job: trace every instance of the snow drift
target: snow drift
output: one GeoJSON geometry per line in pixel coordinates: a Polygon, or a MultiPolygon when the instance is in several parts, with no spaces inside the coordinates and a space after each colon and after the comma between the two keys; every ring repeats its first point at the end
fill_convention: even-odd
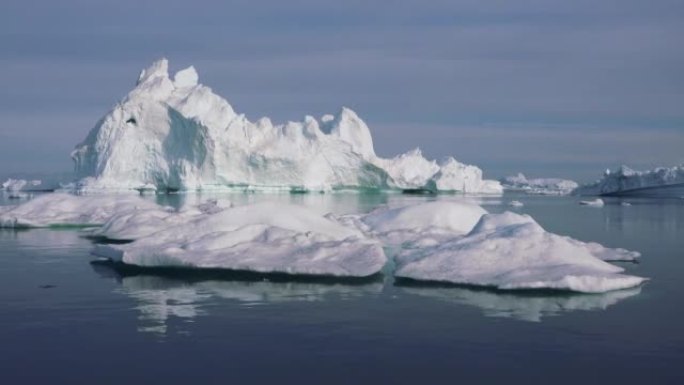
{"type": "Polygon", "coordinates": [[[584,185],[574,190],[572,194],[589,196],[602,195],[633,195],[656,196],[674,196],[679,197],[684,196],[684,165],[677,166],[669,168],[660,167],[647,171],[636,171],[624,165],[614,171],[606,170],[602,179],[590,184],[584,185]]]}
{"type": "Polygon", "coordinates": [[[369,128],[351,109],[343,108],[336,116],[326,115],[319,120],[307,115],[303,121],[274,125],[267,117],[251,123],[243,114],[236,113],[228,102],[198,82],[197,73],[193,67],[178,71],[172,80],[168,73],[168,63],[164,58],[140,73],[136,87],[104,117],[96,125],[72,153],[79,181],[75,187],[81,190],[118,189],[170,190],[246,189],[325,190],[344,188],[369,188],[428,189],[472,193],[501,193],[499,182],[482,180],[482,171],[476,167],[464,165],[451,158],[440,164],[425,159],[418,150],[389,159],[376,157],[369,128]]]}

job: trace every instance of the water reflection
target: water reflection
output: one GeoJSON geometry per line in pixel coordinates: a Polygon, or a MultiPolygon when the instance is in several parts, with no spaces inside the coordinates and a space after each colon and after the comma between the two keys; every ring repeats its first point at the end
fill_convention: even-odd
{"type": "Polygon", "coordinates": [[[138,331],[166,334],[169,322],[174,318],[190,321],[199,316],[204,315],[210,305],[220,299],[233,301],[246,306],[254,306],[275,303],[298,301],[311,302],[331,299],[342,300],[379,294],[383,288],[380,276],[359,280],[336,280],[312,277],[302,278],[288,277],[281,275],[270,275],[214,271],[210,272],[195,271],[132,269],[105,263],[91,263],[92,268],[103,277],[114,278],[121,284],[120,292],[135,300],[140,323],[138,331]]]}
{"type": "Polygon", "coordinates": [[[544,317],[554,316],[573,311],[588,311],[605,310],[609,307],[621,301],[641,293],[641,287],[598,294],[562,293],[549,291],[545,292],[540,291],[515,293],[454,286],[420,285],[413,284],[409,285],[402,285],[402,290],[408,294],[480,308],[485,316],[511,318],[524,321],[541,322],[544,317]]]}
{"type": "Polygon", "coordinates": [[[374,192],[349,191],[345,192],[293,194],[289,193],[198,192],[191,193],[165,194],[146,196],[146,198],[155,200],[158,204],[178,208],[196,205],[211,199],[229,201],[236,205],[243,205],[266,201],[273,201],[301,205],[323,214],[331,213],[338,214],[347,214],[368,212],[382,205],[396,206],[433,200],[450,200],[463,201],[484,206],[501,205],[502,201],[500,196],[482,196],[450,194],[432,195],[427,196],[403,194],[399,192],[374,192]]]}
{"type": "Polygon", "coordinates": [[[674,234],[684,232],[684,200],[680,199],[623,198],[605,198],[606,204],[602,210],[603,220],[606,230],[610,231],[612,230],[620,232],[631,231],[637,231],[641,232],[647,229],[666,234],[674,234]]]}

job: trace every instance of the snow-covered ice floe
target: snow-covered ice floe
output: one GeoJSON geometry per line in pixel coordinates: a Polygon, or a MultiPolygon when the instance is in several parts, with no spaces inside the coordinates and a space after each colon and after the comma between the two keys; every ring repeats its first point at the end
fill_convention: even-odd
{"type": "Polygon", "coordinates": [[[607,170],[604,174],[603,178],[593,183],[581,186],[574,190],[572,194],[579,195],[593,196],[600,195],[622,195],[676,197],[684,195],[684,165],[677,166],[668,168],[662,167],[647,171],[636,171],[624,165],[615,171],[607,170]]]}
{"type": "Polygon", "coordinates": [[[577,183],[571,180],[556,178],[539,178],[529,179],[521,173],[516,174],[518,175],[506,177],[500,180],[503,189],[509,191],[521,191],[529,194],[544,195],[569,195],[574,189],[578,187],[577,183]]]}
{"type": "Polygon", "coordinates": [[[334,276],[343,277],[364,277],[374,275],[382,269],[387,260],[380,243],[367,237],[362,233],[300,206],[267,202],[230,208],[215,212],[186,217],[182,223],[164,228],[124,245],[97,245],[93,253],[113,261],[144,267],[175,267],[241,270],[269,273],[279,273],[334,276]]]}
{"type": "Polygon", "coordinates": [[[509,202],[508,205],[512,207],[523,207],[524,205],[523,203],[517,200],[513,200],[509,202]]]}
{"type": "Polygon", "coordinates": [[[578,203],[581,205],[595,207],[602,207],[606,204],[605,203],[602,199],[598,198],[597,199],[591,200],[582,200],[578,203]]]}
{"type": "Polygon", "coordinates": [[[395,258],[397,263],[396,276],[416,280],[444,282],[457,284],[476,285],[508,290],[521,289],[553,289],[592,293],[623,289],[640,285],[646,279],[621,273],[625,269],[608,263],[603,260],[631,260],[639,254],[620,249],[608,249],[596,243],[586,243],[547,232],[529,216],[507,212],[502,214],[485,214],[471,232],[464,236],[456,236],[449,240],[429,246],[408,247],[400,251],[395,258]]]}
{"type": "Polygon", "coordinates": [[[38,196],[24,203],[14,206],[0,206],[0,228],[21,228],[63,226],[99,226],[103,224],[116,214],[120,214],[140,210],[160,209],[158,205],[134,195],[122,194],[111,195],[79,196],[63,193],[51,193],[38,196]]]}
{"type": "Polygon", "coordinates": [[[323,191],[348,188],[395,189],[424,189],[470,193],[485,193],[500,194],[502,190],[498,181],[482,180],[482,171],[477,167],[462,164],[451,158],[441,163],[425,159],[418,149],[387,160],[376,156],[369,127],[351,109],[344,108],[335,116],[326,114],[318,120],[308,115],[303,121],[274,125],[267,117],[251,123],[243,114],[236,113],[228,102],[198,82],[197,71],[192,67],[177,72],[172,80],[168,73],[168,63],[164,58],[140,73],[136,87],[106,115],[96,125],[72,153],[78,180],[73,188],[82,191],[129,189],[144,191],[238,189],[248,190],[323,191]]]}

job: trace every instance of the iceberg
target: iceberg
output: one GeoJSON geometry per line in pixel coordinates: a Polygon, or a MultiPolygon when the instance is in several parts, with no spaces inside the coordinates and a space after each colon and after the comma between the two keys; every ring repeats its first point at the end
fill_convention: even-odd
{"type": "Polygon", "coordinates": [[[518,173],[517,175],[505,177],[500,180],[503,189],[509,191],[520,191],[528,194],[543,195],[569,195],[572,191],[578,187],[577,183],[571,180],[556,178],[540,178],[528,179],[523,173],[518,173]]]}
{"type": "Polygon", "coordinates": [[[661,167],[646,171],[636,171],[624,165],[614,171],[606,170],[602,179],[595,182],[581,186],[574,190],[572,194],[587,196],[621,195],[642,196],[679,197],[684,196],[684,165],[675,166],[670,168],[661,167]]]}
{"type": "MultiPolygon", "coordinates": [[[[266,202],[229,208],[211,213],[205,213],[187,217],[175,226],[165,226],[127,244],[108,244],[96,246],[92,254],[118,262],[143,267],[176,267],[206,269],[222,269],[271,273],[277,273],[347,277],[367,277],[380,272],[387,260],[380,243],[367,237],[355,229],[349,228],[304,207],[288,204],[266,202]]],[[[156,218],[155,223],[165,220],[156,218]]]]}
{"type": "Polygon", "coordinates": [[[65,193],[47,193],[19,205],[11,206],[0,206],[0,228],[26,228],[68,226],[86,227],[91,226],[101,226],[116,214],[144,210],[157,209],[158,205],[153,202],[145,200],[137,196],[125,194],[113,195],[77,196],[65,193]]]}
{"type": "Polygon", "coordinates": [[[363,120],[351,109],[343,108],[336,116],[326,115],[318,119],[307,115],[302,121],[275,125],[266,117],[251,123],[243,114],[236,113],[228,102],[200,83],[196,70],[192,67],[177,72],[173,78],[169,77],[167,60],[163,59],[141,72],[134,89],[98,122],[72,153],[78,180],[74,188],[81,191],[130,189],[153,191],[234,189],[252,190],[323,191],[348,188],[363,189],[426,189],[467,193],[501,193],[499,182],[482,180],[482,172],[479,168],[462,164],[451,158],[441,164],[427,160],[417,149],[390,159],[379,158],[375,153],[370,130],[363,120]]]}
{"type": "Polygon", "coordinates": [[[482,286],[505,290],[534,289],[548,289],[592,293],[598,293],[635,287],[644,282],[645,278],[623,274],[624,269],[606,262],[605,260],[632,260],[639,254],[622,249],[609,249],[595,243],[587,243],[547,232],[529,216],[507,212],[500,214],[485,214],[467,236],[459,236],[431,245],[420,244],[416,247],[407,247],[397,253],[395,277],[422,281],[430,281],[482,286]]]}

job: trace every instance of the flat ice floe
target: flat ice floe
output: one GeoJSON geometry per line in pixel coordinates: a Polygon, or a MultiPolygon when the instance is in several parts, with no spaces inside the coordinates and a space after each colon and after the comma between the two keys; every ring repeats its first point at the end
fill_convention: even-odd
{"type": "Polygon", "coordinates": [[[94,254],[118,262],[145,267],[178,267],[241,270],[269,273],[278,273],[337,276],[344,277],[364,277],[379,273],[387,260],[380,243],[367,237],[362,233],[300,206],[266,202],[226,209],[218,212],[196,215],[174,226],[164,228],[124,245],[100,245],[95,247],[94,254]]]}
{"type": "Polygon", "coordinates": [[[424,158],[418,149],[386,160],[375,155],[370,129],[354,111],[343,107],[336,116],[326,114],[319,119],[307,115],[302,121],[276,125],[265,117],[254,122],[235,112],[230,104],[207,87],[198,83],[198,75],[193,67],[178,71],[173,79],[168,74],[168,63],[165,59],[156,62],[141,73],[134,89],[104,117],[97,124],[72,153],[79,182],[73,188],[84,191],[125,189],[150,190],[293,190],[324,191],[349,188],[392,189],[431,189],[471,193],[502,193],[501,187],[497,181],[482,180],[482,170],[474,166],[464,165],[451,158],[441,164],[424,158]]]}
{"type": "Polygon", "coordinates": [[[502,214],[485,214],[469,234],[430,246],[409,247],[400,251],[396,257],[397,268],[395,273],[397,277],[418,280],[445,282],[457,284],[476,285],[508,290],[519,289],[553,289],[592,293],[623,289],[640,285],[645,278],[621,274],[624,269],[603,261],[632,259],[637,255],[622,249],[607,249],[596,243],[587,244],[576,240],[547,232],[529,216],[507,212],[502,214]]]}
{"type": "Polygon", "coordinates": [[[50,193],[42,195],[16,206],[0,206],[0,228],[22,228],[60,226],[99,226],[103,224],[116,214],[126,213],[138,210],[158,210],[159,206],[152,202],[130,194],[79,196],[63,193],[50,193]]]}

